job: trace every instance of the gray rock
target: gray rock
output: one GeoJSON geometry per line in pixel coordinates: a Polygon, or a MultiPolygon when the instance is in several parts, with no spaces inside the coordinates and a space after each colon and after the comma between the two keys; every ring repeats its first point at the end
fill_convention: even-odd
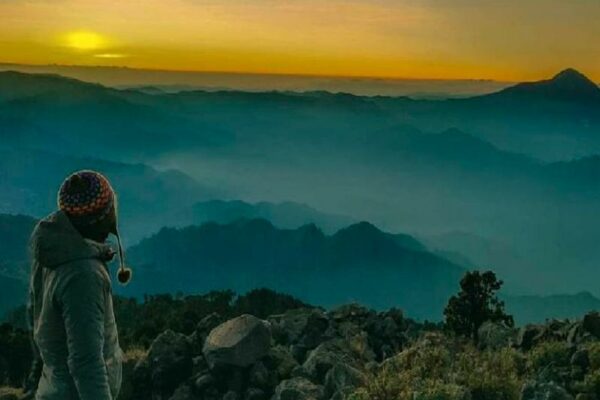
{"type": "Polygon", "coordinates": [[[196,379],[194,384],[197,390],[202,391],[206,390],[209,386],[210,387],[214,384],[215,380],[213,376],[209,374],[205,374],[200,376],[196,379]]]}
{"type": "Polygon", "coordinates": [[[238,394],[234,391],[229,391],[223,396],[223,400],[238,400],[239,398],[238,394]]]}
{"type": "Polygon", "coordinates": [[[282,314],[269,317],[269,321],[272,323],[275,337],[278,343],[289,345],[295,345],[303,349],[314,349],[323,339],[323,335],[329,325],[329,321],[324,313],[320,309],[302,308],[290,310],[282,314]]]}
{"type": "Polygon", "coordinates": [[[600,313],[596,312],[590,312],[583,317],[582,326],[585,331],[588,332],[597,338],[600,338],[600,313]]]}
{"type": "Polygon", "coordinates": [[[258,388],[250,388],[248,389],[247,389],[245,394],[244,396],[244,400],[265,400],[268,398],[267,397],[266,393],[262,390],[258,388]]]}
{"type": "Polygon", "coordinates": [[[325,392],[323,387],[315,384],[304,378],[298,377],[282,381],[277,387],[272,400],[325,400],[325,392]]]}
{"type": "Polygon", "coordinates": [[[183,385],[179,387],[178,387],[173,394],[169,399],[170,400],[202,400],[197,396],[195,395],[192,389],[192,388],[187,385],[183,385]]]}
{"type": "Polygon", "coordinates": [[[576,366],[581,368],[583,371],[587,370],[590,364],[589,355],[589,353],[587,349],[581,349],[576,351],[575,351],[572,356],[570,362],[572,366],[576,366]]]}
{"type": "Polygon", "coordinates": [[[298,363],[287,348],[280,345],[273,347],[266,358],[265,356],[264,362],[267,369],[275,371],[279,380],[288,379],[291,375],[292,371],[298,366],[298,363]]]}
{"type": "Polygon", "coordinates": [[[520,329],[517,336],[516,344],[521,350],[527,351],[531,349],[536,342],[538,337],[542,334],[542,330],[539,326],[530,324],[525,326],[520,329]]]}
{"type": "MultiPolygon", "coordinates": [[[[361,354],[358,354],[358,349],[353,346],[352,340],[358,340],[361,338],[352,338],[348,339],[333,339],[323,343],[309,353],[307,359],[303,365],[303,368],[314,382],[323,382],[326,374],[335,364],[345,364],[356,367],[363,361],[371,361],[373,357],[367,357],[371,359],[361,360],[361,354]]],[[[356,347],[367,346],[364,342],[356,347]]],[[[364,354],[370,354],[367,350],[364,354]]]]}
{"type": "Polygon", "coordinates": [[[534,381],[525,383],[521,391],[521,400],[573,400],[573,397],[562,387],[554,382],[532,382],[534,381]]]}
{"type": "Polygon", "coordinates": [[[164,396],[170,395],[180,384],[191,376],[193,364],[190,349],[190,344],[184,335],[168,330],[158,336],[154,341],[150,347],[146,361],[149,374],[149,382],[146,384],[152,387],[152,393],[158,393],[164,396]]]}
{"type": "Polygon", "coordinates": [[[243,315],[226,322],[213,329],[208,336],[204,345],[203,352],[208,364],[211,369],[230,366],[245,367],[249,366],[268,354],[271,347],[271,334],[268,322],[259,319],[250,315],[243,315]]]}
{"type": "Polygon", "coordinates": [[[335,364],[327,373],[325,379],[325,385],[326,393],[333,396],[336,393],[346,393],[356,388],[365,383],[366,379],[365,375],[357,369],[345,364],[335,364]]]}
{"type": "Polygon", "coordinates": [[[510,345],[514,341],[516,334],[515,329],[508,327],[502,323],[497,322],[487,321],[478,329],[479,346],[484,349],[491,349],[496,350],[510,345]]]}
{"type": "Polygon", "coordinates": [[[263,363],[259,361],[253,365],[249,372],[249,382],[251,386],[264,389],[274,385],[273,383],[277,381],[276,373],[268,370],[263,363]]]}

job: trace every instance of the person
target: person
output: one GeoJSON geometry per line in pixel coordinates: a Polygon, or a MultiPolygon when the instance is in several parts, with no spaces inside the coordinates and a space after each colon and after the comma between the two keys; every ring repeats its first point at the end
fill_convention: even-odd
{"type": "Polygon", "coordinates": [[[58,194],[58,210],[39,222],[33,232],[30,245],[33,259],[30,286],[30,308],[34,346],[41,371],[35,392],[35,400],[113,400],[117,398],[121,386],[122,358],[113,308],[111,280],[107,264],[116,254],[106,242],[110,234],[117,236],[120,259],[119,278],[124,284],[131,276],[131,271],[124,267],[121,243],[117,227],[117,212],[116,195],[109,182],[102,174],[92,171],[79,171],[69,176],[62,185],[58,194]]]}

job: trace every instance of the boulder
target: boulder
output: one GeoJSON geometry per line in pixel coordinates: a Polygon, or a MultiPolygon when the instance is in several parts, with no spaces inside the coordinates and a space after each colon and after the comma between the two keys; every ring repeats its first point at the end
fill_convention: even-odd
{"type": "Polygon", "coordinates": [[[203,374],[196,378],[195,381],[194,385],[197,390],[201,392],[205,391],[205,390],[214,385],[215,381],[214,377],[212,375],[208,374],[203,374]]]}
{"type": "Polygon", "coordinates": [[[352,322],[360,326],[364,325],[369,319],[375,315],[375,312],[357,303],[353,303],[340,306],[332,310],[328,313],[329,317],[334,321],[339,322],[352,322]]]}
{"type": "Polygon", "coordinates": [[[248,389],[247,389],[244,395],[244,400],[267,400],[267,396],[265,392],[263,390],[256,388],[250,388],[248,389]]]}
{"type": "Polygon", "coordinates": [[[570,362],[572,366],[581,368],[584,372],[585,371],[587,370],[590,364],[589,355],[589,353],[587,349],[580,349],[576,351],[575,351],[571,357],[570,362]]]}
{"type": "Polygon", "coordinates": [[[314,382],[323,382],[327,373],[335,364],[346,364],[352,366],[357,366],[357,354],[351,347],[349,341],[342,339],[333,339],[321,344],[309,354],[306,360],[302,366],[303,369],[314,382]]]}
{"type": "Polygon", "coordinates": [[[584,331],[588,332],[597,338],[600,338],[600,313],[596,312],[590,312],[584,316],[582,323],[582,327],[584,331]]]}
{"type": "Polygon", "coordinates": [[[264,389],[268,389],[274,387],[279,382],[276,371],[271,371],[267,369],[264,363],[259,361],[252,366],[249,372],[249,382],[250,386],[259,388],[264,389]]]}
{"type": "Polygon", "coordinates": [[[573,400],[573,396],[568,393],[564,388],[552,381],[546,382],[539,382],[532,381],[525,383],[521,391],[520,400],[573,400]]]}
{"type": "Polygon", "coordinates": [[[234,391],[229,391],[223,396],[223,400],[238,400],[239,398],[238,394],[234,391]]]}
{"type": "Polygon", "coordinates": [[[208,364],[211,369],[230,366],[241,367],[247,367],[253,364],[260,359],[268,354],[271,347],[271,334],[268,322],[259,319],[251,315],[246,314],[228,321],[218,326],[212,330],[208,336],[204,345],[203,352],[208,364]]]}
{"type": "Polygon", "coordinates": [[[392,356],[400,351],[408,340],[405,333],[406,325],[403,314],[400,310],[394,309],[378,314],[376,317],[368,319],[364,326],[364,330],[369,334],[369,343],[375,352],[378,361],[382,361],[392,356]]]}
{"type": "Polygon", "coordinates": [[[357,369],[345,364],[335,364],[326,374],[324,386],[328,395],[332,396],[337,393],[347,393],[365,383],[366,381],[366,377],[362,372],[357,369]]]}
{"type": "Polygon", "coordinates": [[[304,378],[297,377],[291,379],[282,381],[277,387],[272,400],[325,400],[325,392],[323,387],[312,383],[312,382],[304,378]]]}
{"type": "Polygon", "coordinates": [[[491,349],[496,350],[510,345],[514,341],[515,333],[514,329],[506,326],[505,324],[499,322],[485,321],[478,330],[479,346],[484,349],[491,349]]]}
{"type": "Polygon", "coordinates": [[[520,329],[517,336],[516,343],[517,347],[518,347],[524,351],[527,351],[531,349],[537,341],[537,340],[542,333],[542,328],[537,325],[528,324],[520,329]]]}
{"type": "MultiPolygon", "coordinates": [[[[193,363],[190,348],[190,344],[184,335],[168,330],[161,334],[155,339],[150,348],[146,359],[138,363],[134,369],[134,373],[146,374],[145,378],[150,380],[146,383],[151,389],[153,394],[159,394],[164,397],[170,395],[180,384],[191,376],[193,363]]],[[[144,382],[139,382],[136,386],[144,384],[144,382]]]]}
{"type": "Polygon", "coordinates": [[[323,335],[329,325],[329,321],[321,309],[307,308],[300,308],[287,311],[283,314],[269,317],[269,320],[273,326],[274,335],[277,342],[286,345],[295,345],[305,349],[313,349],[323,341],[323,335]]]}
{"type": "Polygon", "coordinates": [[[291,375],[292,371],[299,365],[298,363],[287,348],[280,345],[277,345],[272,348],[267,356],[264,360],[265,366],[270,370],[274,370],[276,373],[279,380],[288,379],[291,375]]]}
{"type": "Polygon", "coordinates": [[[200,400],[202,399],[195,395],[191,387],[187,385],[181,385],[181,386],[177,388],[173,394],[169,399],[170,400],[200,400]]]}

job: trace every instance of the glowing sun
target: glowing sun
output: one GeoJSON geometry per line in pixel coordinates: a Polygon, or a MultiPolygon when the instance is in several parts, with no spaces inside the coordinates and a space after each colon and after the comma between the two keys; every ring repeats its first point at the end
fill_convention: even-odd
{"type": "Polygon", "coordinates": [[[93,32],[87,31],[74,31],[76,32],[71,32],[66,35],[66,44],[70,47],[77,50],[96,50],[101,49],[107,46],[107,39],[99,34],[93,32]]]}

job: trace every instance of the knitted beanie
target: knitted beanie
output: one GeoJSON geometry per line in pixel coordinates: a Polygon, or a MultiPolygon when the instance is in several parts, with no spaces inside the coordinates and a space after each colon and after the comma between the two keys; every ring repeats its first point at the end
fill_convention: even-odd
{"type": "MultiPolygon", "coordinates": [[[[77,226],[89,226],[100,222],[106,218],[113,210],[116,214],[116,196],[114,191],[108,180],[101,174],[97,172],[88,170],[83,170],[72,174],[66,178],[61,187],[58,194],[58,206],[70,219],[77,226]]],[[[118,279],[120,283],[124,284],[128,283],[131,278],[132,273],[131,269],[125,267],[125,263],[123,250],[119,233],[115,226],[115,235],[117,239],[120,264],[118,275],[118,279]]]]}
{"type": "Polygon", "coordinates": [[[76,172],[71,175],[63,182],[58,195],[58,203],[59,209],[69,216],[76,226],[87,226],[95,224],[106,218],[113,209],[115,205],[115,193],[107,179],[99,173],[87,170],[76,172]]]}

